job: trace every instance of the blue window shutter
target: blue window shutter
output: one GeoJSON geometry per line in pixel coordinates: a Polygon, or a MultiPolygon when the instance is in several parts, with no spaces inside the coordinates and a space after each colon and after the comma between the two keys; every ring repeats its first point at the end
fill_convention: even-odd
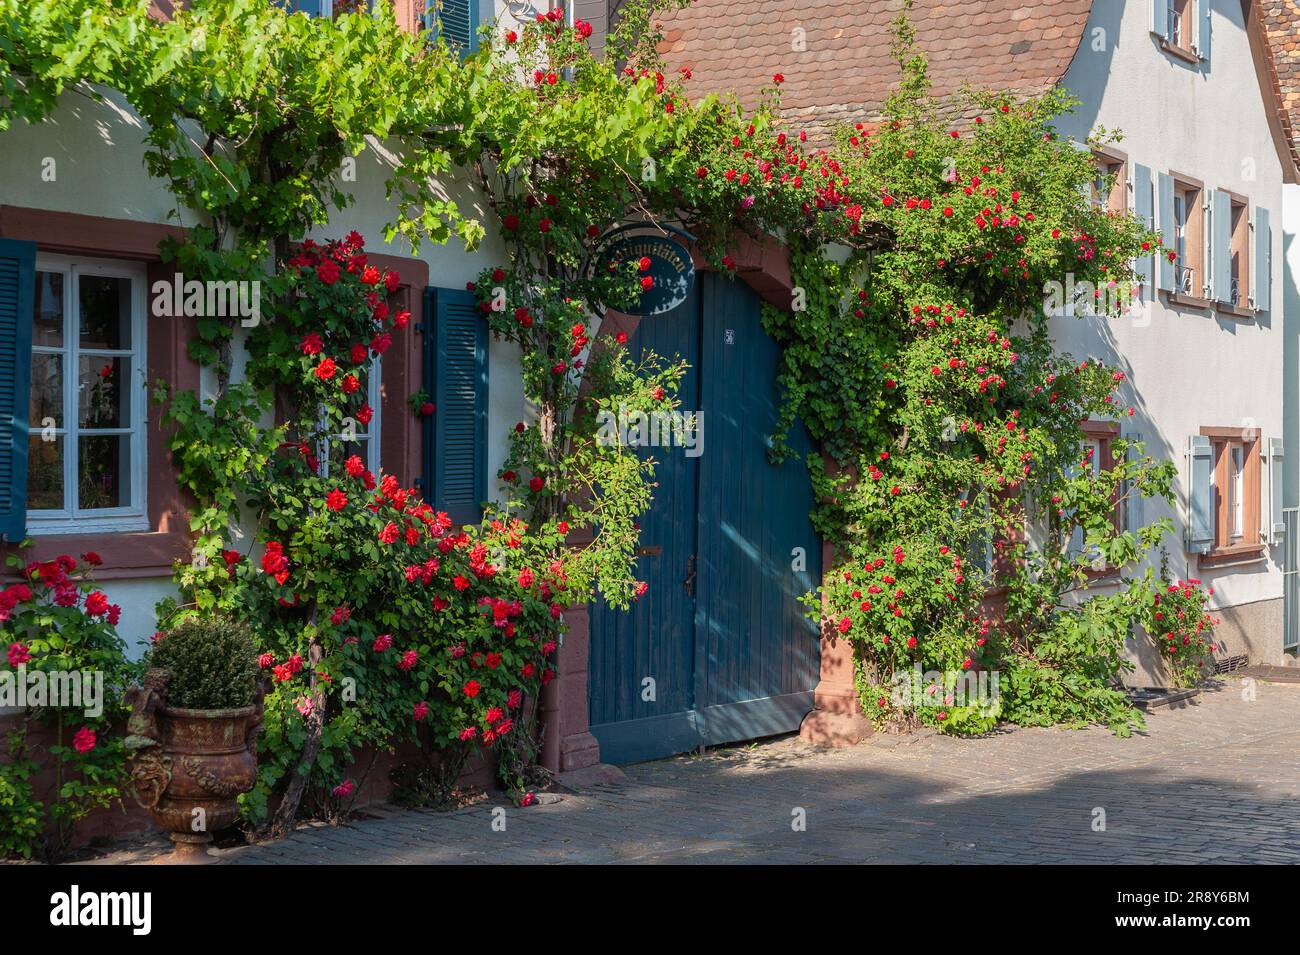
{"type": "Polygon", "coordinates": [[[1215,300],[1224,303],[1231,303],[1231,223],[1232,211],[1230,195],[1220,190],[1214,190],[1211,195],[1211,243],[1212,293],[1215,300]]]}
{"type": "Polygon", "coordinates": [[[487,329],[474,296],[466,290],[428,288],[425,299],[426,347],[425,381],[436,411],[426,422],[425,447],[427,501],[437,510],[445,511],[458,524],[477,523],[482,517],[482,503],[486,497],[487,379],[488,372],[487,329]]]}
{"type": "Polygon", "coordinates": [[[35,279],[36,243],[0,238],[0,536],[10,543],[17,543],[26,537],[25,521],[27,494],[29,422],[28,418],[31,384],[31,353],[35,279]]]}
{"type": "MultiPolygon", "coordinates": [[[[1157,202],[1158,230],[1162,243],[1169,249],[1173,249],[1176,242],[1174,220],[1174,183],[1172,177],[1165,173],[1157,173],[1157,202]]],[[[1162,290],[1173,291],[1175,283],[1174,264],[1164,252],[1159,255],[1158,286],[1162,290]]]]}
{"type": "Polygon", "coordinates": [[[274,4],[283,8],[290,13],[301,12],[310,17],[324,17],[330,15],[325,0],[271,0],[274,4]]]}
{"type": "MultiPolygon", "coordinates": [[[[1126,480],[1120,492],[1125,496],[1121,526],[1121,530],[1136,533],[1143,525],[1143,498],[1140,492],[1134,490],[1131,483],[1126,480]]],[[[1126,443],[1125,460],[1130,463],[1139,458],[1139,450],[1137,446],[1143,442],[1143,436],[1139,433],[1134,432],[1124,436],[1126,443]]]]}
{"type": "Polygon", "coordinates": [[[463,57],[476,51],[478,47],[479,5],[478,0],[428,0],[425,15],[425,26],[431,35],[443,37],[447,43],[461,51],[463,57]]]}
{"type": "Polygon", "coordinates": [[[1277,544],[1284,542],[1285,532],[1283,510],[1285,487],[1284,455],[1283,440],[1278,438],[1271,438],[1267,441],[1270,496],[1269,516],[1264,521],[1268,539],[1277,544]]]}
{"type": "Polygon", "coordinates": [[[1163,38],[1168,36],[1168,0],[1150,0],[1152,9],[1152,32],[1163,38]]]}
{"type": "MultiPolygon", "coordinates": [[[[1153,196],[1151,172],[1149,168],[1140,164],[1135,164],[1133,168],[1134,212],[1147,229],[1154,228],[1153,207],[1153,196]]],[[[1144,296],[1151,292],[1153,279],[1152,257],[1150,253],[1139,256],[1136,262],[1136,270],[1144,289],[1144,296]]]]}
{"type": "Polygon", "coordinates": [[[1189,468],[1187,550],[1192,553],[1208,553],[1214,546],[1214,489],[1212,485],[1213,457],[1213,447],[1208,437],[1197,435],[1191,437],[1189,444],[1189,468]]]}
{"type": "Polygon", "coordinates": [[[1198,18],[1199,22],[1196,47],[1196,51],[1200,59],[1208,67],[1210,62],[1211,46],[1211,25],[1212,3],[1208,0],[1201,0],[1196,4],[1199,14],[1198,18]]]}
{"type": "Polygon", "coordinates": [[[1255,270],[1253,290],[1254,308],[1259,311],[1269,311],[1271,304],[1271,254],[1272,248],[1270,223],[1268,209],[1256,206],[1255,211],[1255,245],[1254,254],[1255,270]]]}

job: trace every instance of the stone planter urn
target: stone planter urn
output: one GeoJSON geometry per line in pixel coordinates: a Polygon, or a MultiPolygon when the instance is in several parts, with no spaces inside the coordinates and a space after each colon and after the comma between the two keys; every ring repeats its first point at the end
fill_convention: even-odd
{"type": "Polygon", "coordinates": [[[172,853],[157,860],[165,863],[201,863],[208,860],[207,849],[214,831],[231,826],[239,815],[237,796],[252,789],[256,781],[257,765],[255,741],[262,724],[261,692],[254,705],[237,709],[203,710],[166,707],[166,685],[170,674],[165,670],[149,670],[143,686],[127,695],[132,707],[126,743],[131,781],[137,802],[150,812],[160,827],[167,831],[176,848],[172,853]]]}

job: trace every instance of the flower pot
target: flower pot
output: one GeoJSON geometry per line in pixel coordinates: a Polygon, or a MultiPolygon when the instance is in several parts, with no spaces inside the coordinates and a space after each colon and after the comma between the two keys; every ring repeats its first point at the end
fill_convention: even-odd
{"type": "Polygon", "coordinates": [[[175,851],[160,862],[204,862],[213,831],[231,826],[239,815],[238,796],[254,787],[257,771],[255,740],[262,723],[261,704],[236,709],[204,710],[171,708],[149,704],[159,699],[146,690],[137,701],[130,735],[127,741],[132,784],[138,801],[175,842],[175,851]]]}

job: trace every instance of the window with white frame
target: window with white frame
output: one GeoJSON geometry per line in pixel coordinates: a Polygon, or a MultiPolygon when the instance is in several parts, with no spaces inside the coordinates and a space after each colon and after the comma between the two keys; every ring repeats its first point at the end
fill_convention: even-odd
{"type": "Polygon", "coordinates": [[[357,454],[375,476],[380,474],[380,434],[382,359],[376,356],[365,370],[358,369],[353,372],[360,380],[360,388],[346,400],[341,431],[330,436],[321,450],[322,474],[342,474],[347,457],[357,454]]]}
{"type": "Polygon", "coordinates": [[[147,529],[145,490],[146,413],[145,344],[147,307],[145,266],[133,263],[39,255],[34,300],[31,397],[29,406],[28,525],[33,535],[78,532],[105,532],[147,529]]]}

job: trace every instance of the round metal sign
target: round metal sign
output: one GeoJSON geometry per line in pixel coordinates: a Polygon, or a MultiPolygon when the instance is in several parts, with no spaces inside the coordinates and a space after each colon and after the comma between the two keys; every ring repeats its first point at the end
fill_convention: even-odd
{"type": "Polygon", "coordinates": [[[652,278],[651,287],[642,291],[637,304],[626,311],[630,314],[645,317],[666,313],[684,302],[692,287],[695,269],[689,249],[673,238],[676,234],[690,240],[689,234],[668,227],[671,234],[666,234],[658,227],[645,224],[632,224],[608,232],[596,256],[596,269],[603,271],[625,267],[625,262],[647,260],[649,265],[638,274],[652,278]]]}

